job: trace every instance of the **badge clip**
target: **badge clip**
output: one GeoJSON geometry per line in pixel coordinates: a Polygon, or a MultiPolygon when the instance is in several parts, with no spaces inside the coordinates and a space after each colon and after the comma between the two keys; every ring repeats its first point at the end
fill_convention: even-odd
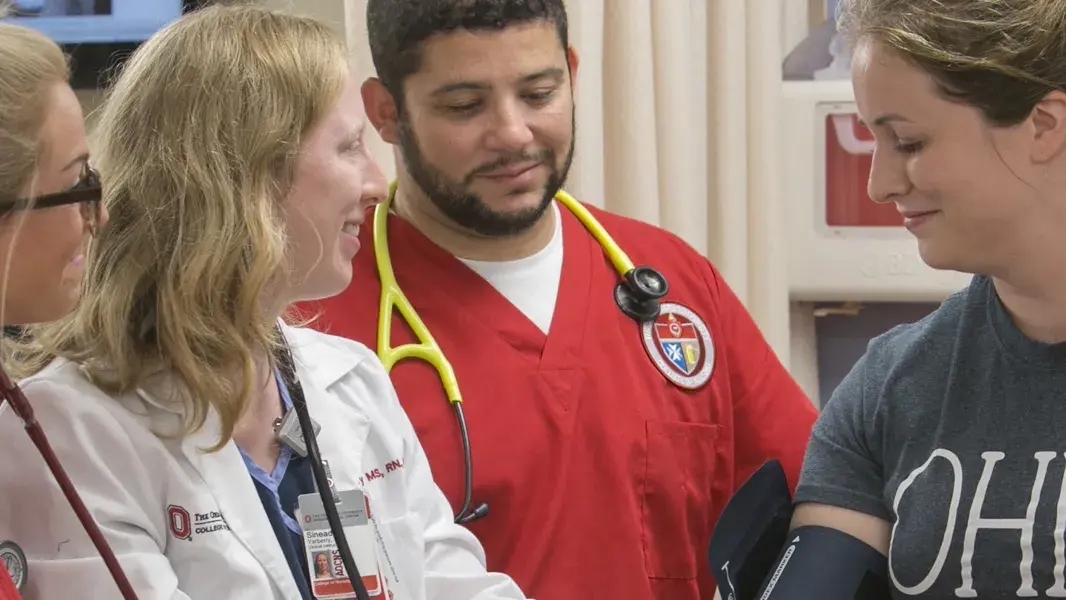
{"type": "MultiPolygon", "coordinates": [[[[278,442],[288,447],[294,452],[301,457],[306,457],[308,454],[306,445],[296,412],[293,408],[290,408],[282,418],[276,420],[274,424],[274,430],[278,442]]],[[[311,419],[314,435],[317,436],[322,427],[315,421],[311,419]]]]}

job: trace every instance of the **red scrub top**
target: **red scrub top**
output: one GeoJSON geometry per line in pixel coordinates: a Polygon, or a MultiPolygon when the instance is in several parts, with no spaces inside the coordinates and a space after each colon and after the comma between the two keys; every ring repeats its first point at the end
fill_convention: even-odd
{"type": "MultiPolygon", "coordinates": [[[[489,502],[491,514],[469,525],[485,547],[489,569],[510,574],[530,597],[561,599],[603,598],[693,600],[714,598],[715,585],[704,558],[713,526],[733,491],[765,460],[779,458],[794,488],[816,410],[771,350],[747,312],[710,263],[679,238],[659,228],[588,207],[636,265],[654,265],[671,285],[660,320],[643,328],[619,310],[612,294],[619,277],[597,242],[568,210],[562,207],[564,258],[555,313],[547,336],[486,281],[397,216],[389,217],[388,236],[394,270],[400,285],[454,367],[463,397],[473,455],[474,503],[489,502]]],[[[437,482],[456,510],[462,505],[464,469],[458,426],[434,368],[421,360],[406,360],[393,367],[391,377],[429,458],[437,482]]],[[[375,265],[369,211],[350,287],[340,296],[299,307],[302,314],[322,313],[314,327],[376,347],[380,286],[375,265]]],[[[416,340],[395,311],[392,337],[394,346],[416,340]]]]}

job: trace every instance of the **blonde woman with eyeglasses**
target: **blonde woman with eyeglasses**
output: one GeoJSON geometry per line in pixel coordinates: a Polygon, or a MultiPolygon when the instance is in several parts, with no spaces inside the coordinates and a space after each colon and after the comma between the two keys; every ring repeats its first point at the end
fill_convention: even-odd
{"type": "Polygon", "coordinates": [[[66,58],[56,44],[38,31],[0,22],[0,272],[3,276],[2,320],[5,325],[39,323],[66,315],[78,297],[83,272],[86,242],[92,231],[108,219],[106,212],[100,205],[100,183],[90,165],[82,108],[68,82],[70,75],[66,58]]]}
{"type": "MultiPolygon", "coordinates": [[[[366,118],[345,45],[321,23],[250,6],[214,6],[185,15],[158,32],[130,57],[100,112],[96,163],[106,183],[103,197],[112,219],[91,246],[82,300],[68,318],[33,331],[32,344],[18,353],[23,389],[140,598],[249,600],[355,596],[354,591],[406,600],[524,598],[509,577],[487,573],[482,548],[471,533],[454,523],[448,502],[433,481],[428,462],[379,360],[363,345],[285,324],[282,318],[290,303],[337,294],[350,284],[364,211],[387,194],[385,179],[365,146],[366,118]],[[333,545],[326,507],[335,502],[348,545],[333,545]],[[362,577],[349,579],[352,562],[362,577]]],[[[8,455],[0,465],[0,536],[20,542],[31,566],[26,599],[115,597],[115,584],[29,445],[6,442],[18,432],[18,422],[0,418],[0,435],[8,455]]]]}
{"type": "MultiPolygon", "coordinates": [[[[82,108],[68,82],[70,75],[68,61],[56,43],[37,31],[7,23],[0,23],[0,322],[5,328],[49,321],[67,315],[78,299],[85,267],[85,250],[88,237],[107,221],[107,212],[102,208],[100,182],[90,165],[82,108]]],[[[25,561],[20,547],[0,533],[0,600],[18,599],[17,587],[26,581],[25,561]]],[[[7,460],[6,452],[14,440],[6,436],[0,439],[0,460],[7,460]]],[[[7,405],[0,399],[0,414],[14,421],[7,405]]],[[[0,484],[0,503],[8,502],[7,489],[0,484]]],[[[16,431],[11,434],[26,442],[24,432],[16,431]]],[[[0,17],[4,8],[0,1],[0,17]]]]}

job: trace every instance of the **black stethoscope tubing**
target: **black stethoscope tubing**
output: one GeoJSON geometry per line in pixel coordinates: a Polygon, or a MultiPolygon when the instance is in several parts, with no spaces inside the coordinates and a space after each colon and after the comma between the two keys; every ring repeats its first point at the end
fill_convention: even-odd
{"type": "Polygon", "coordinates": [[[358,600],[369,600],[369,594],[363,582],[347,541],[343,527],[332,492],[332,485],[325,471],[301,384],[297,376],[294,362],[287,344],[283,342],[283,349],[279,366],[289,391],[306,447],[318,494],[322,502],[334,541],[350,582],[358,600]]]}

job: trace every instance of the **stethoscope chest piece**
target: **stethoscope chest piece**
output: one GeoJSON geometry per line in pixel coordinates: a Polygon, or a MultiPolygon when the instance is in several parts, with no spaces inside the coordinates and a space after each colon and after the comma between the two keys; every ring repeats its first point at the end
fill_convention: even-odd
{"type": "Polygon", "coordinates": [[[654,321],[660,314],[660,305],[659,300],[669,292],[669,286],[664,276],[657,270],[648,266],[640,266],[632,269],[624,275],[623,279],[614,287],[614,298],[621,311],[628,316],[638,322],[654,321]]]}

